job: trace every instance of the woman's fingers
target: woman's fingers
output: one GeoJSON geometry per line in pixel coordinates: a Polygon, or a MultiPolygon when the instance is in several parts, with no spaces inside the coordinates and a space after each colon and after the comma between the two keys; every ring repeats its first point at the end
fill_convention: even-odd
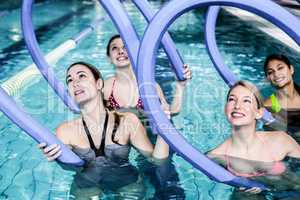
{"type": "Polygon", "coordinates": [[[184,77],[184,78],[188,80],[192,78],[192,72],[188,65],[185,64],[184,67],[183,71],[184,77]]]}
{"type": "Polygon", "coordinates": [[[52,156],[50,156],[48,157],[47,155],[47,159],[48,161],[52,161],[56,159],[61,155],[62,151],[60,149],[57,153],[52,156]]]}
{"type": "Polygon", "coordinates": [[[251,187],[253,188],[247,189],[244,191],[252,194],[257,194],[261,192],[262,190],[260,188],[256,187],[251,187]]]}
{"type": "Polygon", "coordinates": [[[39,143],[38,146],[39,149],[43,149],[48,145],[45,143],[39,143]]]}
{"type": "Polygon", "coordinates": [[[242,191],[246,189],[245,187],[239,187],[238,189],[242,191]]]}
{"type": "Polygon", "coordinates": [[[171,118],[171,114],[170,110],[164,110],[165,115],[168,117],[169,120],[171,118]]]}
{"type": "Polygon", "coordinates": [[[47,146],[47,144],[45,143],[40,143],[39,145],[38,143],[38,148],[40,148],[43,152],[45,156],[46,156],[48,161],[52,161],[59,157],[61,154],[62,153],[61,148],[59,145],[55,144],[54,144],[47,146]]]}

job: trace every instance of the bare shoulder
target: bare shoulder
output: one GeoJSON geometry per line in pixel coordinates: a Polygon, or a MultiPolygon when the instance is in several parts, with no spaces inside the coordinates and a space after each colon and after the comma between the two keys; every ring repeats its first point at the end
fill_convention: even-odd
{"type": "Polygon", "coordinates": [[[213,157],[213,155],[224,155],[226,154],[226,150],[228,145],[230,141],[230,138],[226,139],[225,141],[215,148],[207,153],[209,156],[213,157]]]}
{"type": "Polygon", "coordinates": [[[120,118],[120,131],[122,131],[122,134],[126,135],[129,137],[133,134],[134,134],[140,130],[141,126],[142,126],[140,121],[138,117],[133,113],[129,112],[125,112],[119,113],[121,112],[116,112],[116,113],[120,118]]]}
{"type": "Polygon", "coordinates": [[[115,80],[115,76],[111,76],[106,79],[104,81],[105,84],[110,84],[111,86],[114,80],[115,80]]]}
{"type": "Polygon", "coordinates": [[[62,142],[66,144],[70,144],[70,142],[71,138],[70,138],[72,134],[69,133],[73,133],[77,130],[76,129],[78,126],[80,119],[75,119],[73,120],[64,122],[59,125],[56,129],[56,135],[62,142]]]}
{"type": "Polygon", "coordinates": [[[290,144],[293,140],[294,139],[285,132],[283,131],[262,131],[264,132],[260,132],[263,137],[267,139],[270,143],[281,145],[286,145],[290,144]]]}
{"type": "Polygon", "coordinates": [[[112,76],[110,77],[105,80],[104,81],[104,86],[103,91],[105,100],[106,99],[108,99],[110,94],[111,94],[112,84],[113,86],[113,81],[115,80],[115,76],[112,76]]]}
{"type": "Polygon", "coordinates": [[[119,115],[123,118],[125,123],[131,123],[136,124],[140,122],[139,118],[136,116],[136,114],[129,112],[125,112],[119,113],[118,111],[118,115],[119,115]]]}

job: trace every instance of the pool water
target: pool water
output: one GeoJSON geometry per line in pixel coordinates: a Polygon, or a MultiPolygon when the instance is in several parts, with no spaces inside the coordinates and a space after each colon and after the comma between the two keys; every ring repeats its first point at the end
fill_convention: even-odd
{"type": "MultiPolygon", "coordinates": [[[[214,68],[205,48],[203,30],[205,9],[197,9],[182,16],[171,26],[170,32],[184,60],[193,69],[193,80],[187,85],[182,112],[174,118],[175,127],[185,136],[187,140],[203,152],[207,151],[223,141],[229,135],[229,128],[223,113],[226,92],[228,88],[214,68]]],[[[54,162],[49,164],[37,148],[35,142],[5,117],[0,115],[0,199],[68,199],[73,172],[65,171],[54,162]]],[[[270,53],[283,53],[290,57],[294,66],[299,66],[299,54],[245,23],[223,11],[219,17],[217,31],[217,39],[220,50],[226,63],[238,77],[256,83],[266,97],[272,92],[270,85],[266,82],[263,71],[263,59],[270,53]]],[[[33,15],[41,50],[46,53],[85,28],[88,23],[106,14],[101,7],[88,1],[46,1],[35,6],[33,15]],[[45,13],[51,9],[51,15],[45,13]]],[[[36,79],[29,85],[25,87],[15,99],[29,113],[43,125],[53,131],[57,125],[63,121],[71,119],[75,116],[60,101],[43,79],[36,79]]],[[[0,84],[32,62],[32,61],[24,45],[20,28],[19,8],[8,12],[0,18],[0,61],[1,65],[0,84]]],[[[97,65],[105,78],[113,74],[114,70],[106,57],[105,49],[108,38],[117,32],[110,20],[106,20],[92,35],[80,43],[78,47],[65,55],[60,61],[53,66],[58,78],[64,81],[65,69],[70,63],[81,60],[97,65]]],[[[173,158],[183,188],[186,194],[186,199],[213,200],[228,200],[233,188],[229,186],[213,182],[176,154],[173,158]]],[[[164,53],[159,50],[156,69],[156,78],[162,87],[169,103],[172,99],[172,91],[175,79],[164,53]]],[[[130,1],[123,3],[139,34],[143,34],[146,22],[131,2],[130,1]]],[[[151,1],[153,8],[158,9],[162,4],[158,1],[151,1]]],[[[153,193],[153,188],[147,183],[149,187],[145,196],[150,197],[153,193]]],[[[296,72],[296,81],[300,80],[299,72],[296,72]]],[[[104,198],[108,199],[112,197],[108,193],[104,198]]],[[[135,153],[131,156],[134,163],[135,153]]],[[[296,71],[300,70],[296,67],[296,71]]]]}

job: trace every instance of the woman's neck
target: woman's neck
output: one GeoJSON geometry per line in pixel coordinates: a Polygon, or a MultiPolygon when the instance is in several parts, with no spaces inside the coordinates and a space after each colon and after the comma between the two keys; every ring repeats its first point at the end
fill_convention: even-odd
{"type": "Polygon", "coordinates": [[[256,123],[253,123],[253,124],[242,126],[234,126],[232,129],[232,142],[233,146],[236,146],[240,148],[245,148],[245,145],[247,148],[253,144],[256,139],[257,136],[256,131],[256,123]]]}
{"type": "Polygon", "coordinates": [[[95,121],[95,123],[99,124],[103,117],[103,119],[104,119],[106,112],[105,106],[104,105],[103,100],[99,93],[99,97],[89,101],[80,106],[81,110],[81,114],[84,119],[88,121],[95,121]]]}
{"type": "Polygon", "coordinates": [[[117,68],[116,73],[116,79],[121,82],[124,82],[133,81],[137,82],[136,79],[134,72],[131,65],[126,66],[128,67],[123,67],[117,68]]]}
{"type": "Polygon", "coordinates": [[[297,92],[294,86],[294,84],[292,80],[291,82],[286,85],[283,87],[278,89],[277,92],[277,97],[280,99],[286,99],[284,98],[293,99],[297,94],[297,92]]]}

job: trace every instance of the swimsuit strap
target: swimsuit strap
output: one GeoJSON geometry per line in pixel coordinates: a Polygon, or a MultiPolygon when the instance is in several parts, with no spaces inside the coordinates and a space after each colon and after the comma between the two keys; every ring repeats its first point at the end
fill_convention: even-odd
{"type": "Polygon", "coordinates": [[[108,107],[113,110],[121,109],[120,108],[120,106],[116,100],[115,100],[113,92],[114,90],[116,79],[114,79],[111,91],[111,93],[108,100],[108,107]]]}
{"type": "MultiPolygon", "coordinates": [[[[111,93],[108,100],[108,106],[110,109],[117,110],[121,108],[120,104],[117,102],[114,96],[113,90],[114,91],[116,79],[114,79],[111,91],[111,93]]],[[[136,106],[137,109],[144,109],[143,103],[141,98],[139,96],[136,106]]]]}
{"type": "Polygon", "coordinates": [[[119,142],[115,140],[115,135],[120,123],[120,116],[116,113],[114,113],[115,119],[115,121],[111,137],[112,142],[119,145],[121,144],[117,143],[119,142]]]}
{"type": "Polygon", "coordinates": [[[111,94],[113,95],[113,91],[115,86],[116,79],[114,79],[112,87],[112,88],[111,92],[112,90],[111,94]]]}
{"type": "Polygon", "coordinates": [[[270,97],[272,105],[271,107],[271,111],[274,113],[278,113],[281,109],[280,103],[279,103],[278,99],[277,99],[275,94],[272,94],[270,97]]]}
{"type": "Polygon", "coordinates": [[[97,157],[98,156],[104,156],[105,154],[104,150],[105,146],[105,142],[107,126],[108,122],[108,112],[106,111],[105,121],[104,124],[102,132],[101,139],[100,147],[97,149],[94,143],[89,130],[83,117],[82,118],[83,125],[89,141],[90,146],[94,151],[97,157]]]}

